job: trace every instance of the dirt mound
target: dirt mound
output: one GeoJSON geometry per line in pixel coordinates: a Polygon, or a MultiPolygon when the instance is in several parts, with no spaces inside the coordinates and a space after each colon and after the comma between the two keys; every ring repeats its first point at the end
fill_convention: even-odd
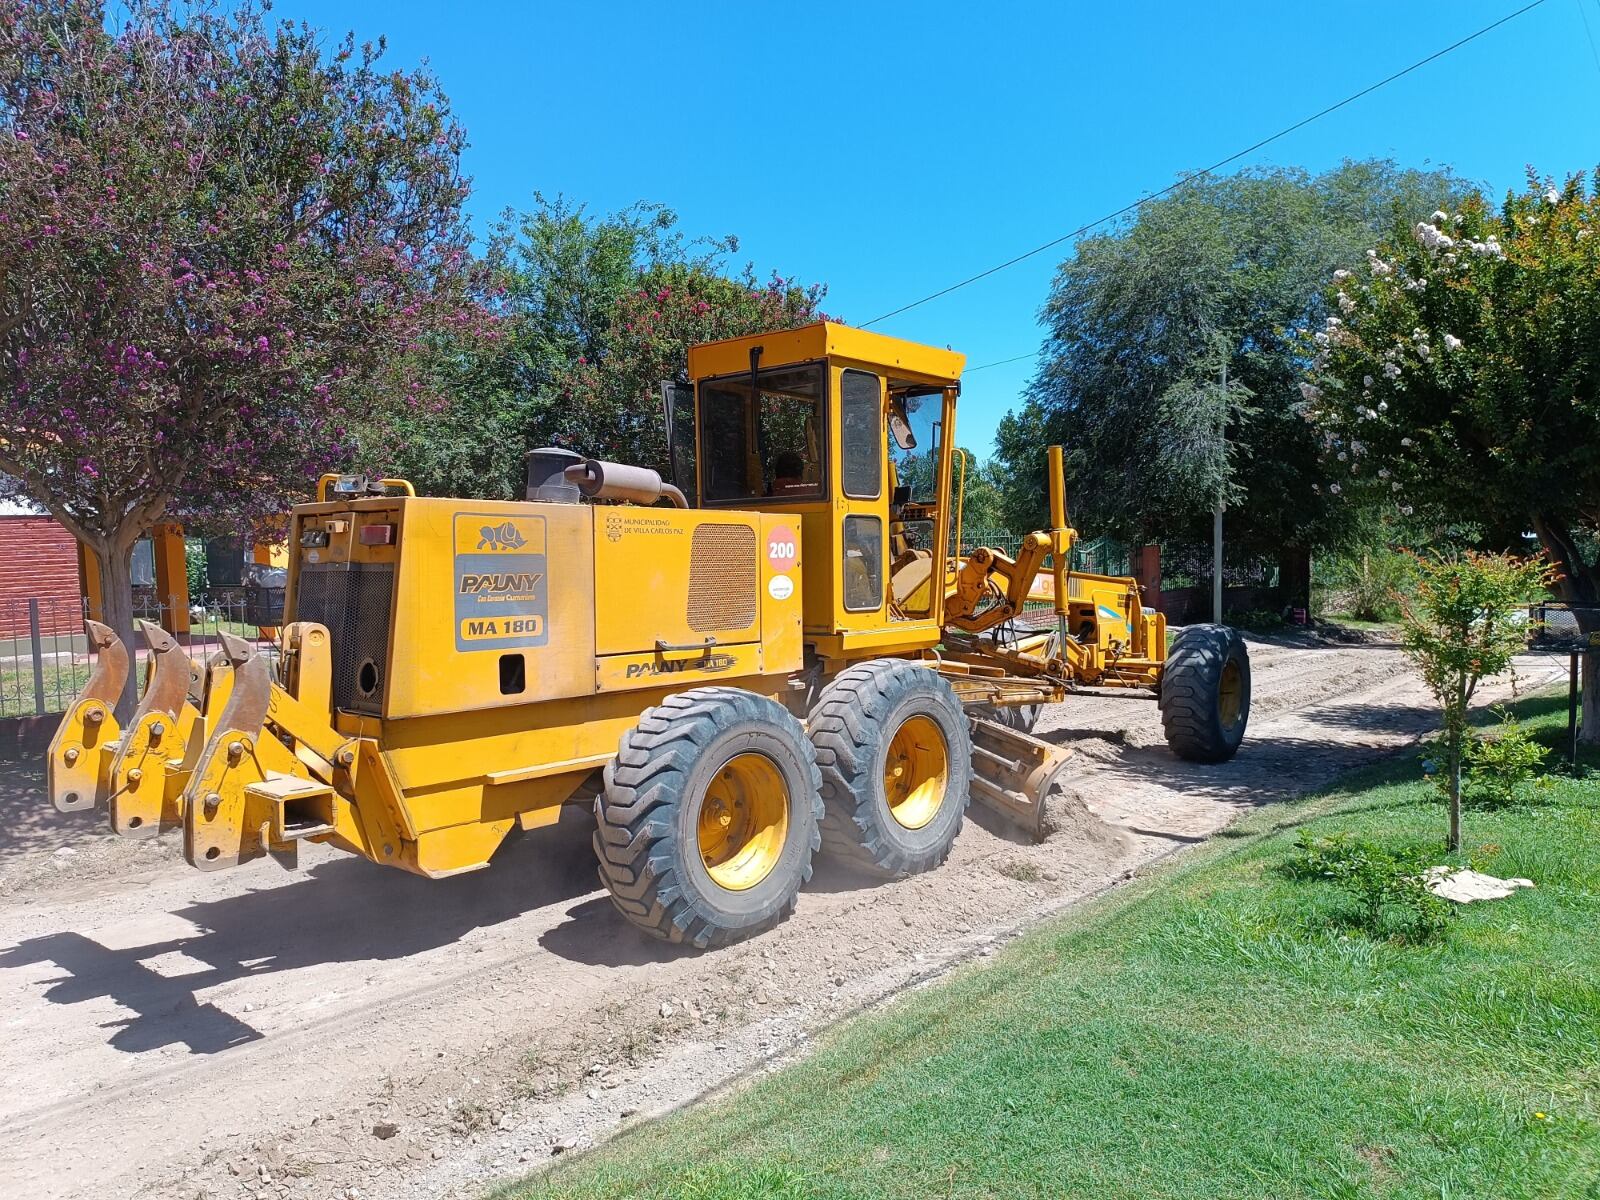
{"type": "Polygon", "coordinates": [[[1070,789],[1057,789],[1047,798],[1041,831],[1043,840],[1050,844],[1053,854],[1070,856],[1075,861],[1087,860],[1111,862],[1133,852],[1135,842],[1127,831],[1107,823],[1092,813],[1078,792],[1070,789]]]}

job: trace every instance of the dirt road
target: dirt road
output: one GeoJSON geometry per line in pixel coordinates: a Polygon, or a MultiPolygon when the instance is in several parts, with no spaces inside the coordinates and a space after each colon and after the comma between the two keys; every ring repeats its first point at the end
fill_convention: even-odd
{"type": "MultiPolygon", "coordinates": [[[[311,847],[294,874],[265,862],[210,876],[187,869],[171,844],[116,842],[91,817],[74,822],[43,807],[31,770],[0,764],[0,1157],[0,1194],[19,1197],[476,1196],[486,1185],[793,1053],[821,1025],[991,948],[1007,932],[1126,877],[1137,865],[1214,833],[1245,807],[1280,801],[1414,739],[1431,720],[1426,698],[1394,648],[1371,645],[1312,649],[1253,644],[1254,712],[1247,744],[1233,763],[1210,769],[1178,762],[1161,742],[1155,705],[1125,698],[1080,698],[1046,713],[1040,730],[1078,750],[1069,797],[1055,805],[1055,833],[1041,845],[1022,844],[976,809],[949,862],[934,874],[876,886],[821,866],[794,919],[763,938],[707,955],[682,954],[634,934],[597,890],[583,820],[506,845],[489,871],[433,883],[311,847]]],[[[1526,684],[1541,685],[1561,674],[1548,659],[1522,664],[1526,684]]]]}

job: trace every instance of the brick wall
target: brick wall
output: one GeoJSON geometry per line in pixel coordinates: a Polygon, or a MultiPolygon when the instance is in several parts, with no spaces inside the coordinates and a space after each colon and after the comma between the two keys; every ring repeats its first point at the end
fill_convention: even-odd
{"type": "Polygon", "coordinates": [[[28,599],[39,598],[42,634],[80,632],[81,625],[79,564],[75,539],[51,517],[0,515],[0,637],[26,636],[29,631],[28,599]]]}

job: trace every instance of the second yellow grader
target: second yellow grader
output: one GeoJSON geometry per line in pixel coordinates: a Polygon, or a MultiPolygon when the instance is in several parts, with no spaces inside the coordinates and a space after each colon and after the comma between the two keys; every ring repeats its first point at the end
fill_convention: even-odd
{"type": "Polygon", "coordinates": [[[61,811],[103,807],[115,832],[134,839],[181,827],[186,860],[208,871],[270,855],[292,865],[300,842],[319,842],[434,879],[483,868],[511,829],[553,825],[565,805],[593,806],[599,875],[624,917],[652,935],[705,948],[751,934],[790,913],[818,850],[883,878],[925,871],[946,859],[972,798],[1033,829],[1068,752],[1030,734],[1039,706],[1087,689],[1120,689],[1158,701],[1169,746],[1183,758],[1219,763],[1238,749],[1250,709],[1250,667],[1242,639],[1224,626],[1187,626],[1168,649],[1164,616],[1143,606],[1135,580],[1073,571],[1059,447],[1049,449],[1049,525],[1011,550],[962,547],[964,461],[953,439],[963,356],[831,323],[693,347],[687,386],[664,387],[672,477],[554,449],[530,454],[526,501],[422,498],[405,483],[330,476],[291,516],[287,622],[276,662],[226,634],[223,652],[197,665],[169,635],[147,625],[152,667],[136,711],[123,723],[114,710],[131,666],[127,648],[105,625],[91,624],[97,664],[49,747],[48,792],[61,811]]]}

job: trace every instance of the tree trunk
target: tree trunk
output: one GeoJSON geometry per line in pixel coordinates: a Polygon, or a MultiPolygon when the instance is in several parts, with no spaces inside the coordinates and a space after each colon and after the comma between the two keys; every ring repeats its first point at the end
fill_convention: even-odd
{"type": "Polygon", "coordinates": [[[125,722],[131,717],[137,701],[138,661],[139,642],[135,640],[131,570],[132,544],[118,548],[117,542],[107,539],[89,545],[99,569],[103,620],[121,639],[128,652],[130,669],[121,699],[116,706],[116,715],[119,722],[125,722]]]}
{"type": "Polygon", "coordinates": [[[1278,551],[1279,592],[1282,605],[1287,608],[1305,609],[1309,615],[1312,574],[1311,554],[1304,546],[1284,546],[1278,551]]]}
{"type": "Polygon", "coordinates": [[[1460,731],[1451,731],[1448,738],[1448,772],[1449,830],[1446,849],[1452,853],[1459,851],[1461,844],[1461,779],[1462,735],[1460,731]]]}

